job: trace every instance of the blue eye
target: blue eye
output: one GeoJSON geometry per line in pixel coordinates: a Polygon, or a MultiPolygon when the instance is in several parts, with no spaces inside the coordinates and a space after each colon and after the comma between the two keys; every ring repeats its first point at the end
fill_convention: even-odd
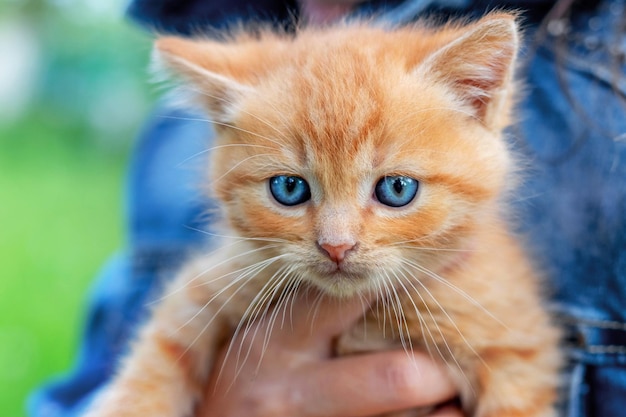
{"type": "Polygon", "coordinates": [[[418,190],[419,182],[413,178],[402,176],[385,176],[378,181],[375,187],[375,195],[378,201],[385,205],[392,207],[401,207],[410,203],[415,197],[418,190]]]}
{"type": "Polygon", "coordinates": [[[270,178],[269,181],[270,190],[276,201],[286,206],[294,206],[308,201],[311,197],[310,189],[308,183],[302,178],[295,176],[289,176],[281,175],[270,178]]]}

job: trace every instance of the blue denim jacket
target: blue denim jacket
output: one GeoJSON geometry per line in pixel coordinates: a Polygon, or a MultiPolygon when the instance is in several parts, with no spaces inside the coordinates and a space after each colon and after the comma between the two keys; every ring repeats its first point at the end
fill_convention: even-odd
{"type": "MultiPolygon", "coordinates": [[[[512,140],[529,165],[529,175],[516,197],[521,232],[526,236],[530,250],[545,270],[555,316],[566,331],[564,346],[570,362],[564,374],[563,417],[618,417],[626,415],[626,61],[625,0],[586,2],[567,20],[553,21],[542,36],[537,35],[536,24],[552,5],[551,1],[534,0],[502,2],[455,0],[413,0],[364,3],[363,11],[380,11],[391,22],[406,22],[426,13],[437,12],[478,15],[494,5],[533,9],[533,14],[527,14],[526,63],[521,72],[528,91],[519,108],[520,125],[511,131],[512,140]],[[621,36],[615,31],[621,23],[621,36]]],[[[107,381],[117,360],[162,284],[191,252],[198,251],[207,243],[206,235],[198,232],[210,218],[206,215],[209,204],[194,187],[201,179],[202,152],[213,135],[207,124],[188,120],[177,111],[163,107],[157,110],[141,135],[131,167],[128,192],[128,247],[110,260],[94,285],[83,341],[73,370],[32,394],[28,405],[31,417],[77,416],[97,389],[107,381]]],[[[129,11],[139,22],[166,31],[185,33],[204,27],[219,27],[234,19],[267,19],[271,15],[278,24],[288,18],[295,2],[265,1],[135,0],[129,11]]]]}

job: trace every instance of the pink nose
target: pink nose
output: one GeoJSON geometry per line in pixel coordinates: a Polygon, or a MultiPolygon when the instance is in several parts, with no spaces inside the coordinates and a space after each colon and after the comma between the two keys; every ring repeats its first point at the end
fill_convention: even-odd
{"type": "Polygon", "coordinates": [[[351,250],[356,246],[353,244],[329,245],[331,244],[321,244],[319,246],[333,262],[339,263],[344,260],[346,253],[351,250]]]}

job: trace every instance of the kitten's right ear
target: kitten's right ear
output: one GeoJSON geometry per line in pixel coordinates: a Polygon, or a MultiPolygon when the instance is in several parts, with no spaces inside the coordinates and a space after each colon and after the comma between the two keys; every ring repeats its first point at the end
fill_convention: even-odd
{"type": "Polygon", "coordinates": [[[187,96],[191,96],[193,102],[199,105],[208,112],[213,121],[224,123],[230,123],[233,119],[241,99],[252,90],[252,87],[241,84],[230,77],[226,70],[227,63],[219,60],[225,58],[222,52],[223,45],[209,40],[192,40],[176,37],[162,37],[155,42],[152,60],[152,68],[159,77],[182,82],[180,90],[187,96]]]}

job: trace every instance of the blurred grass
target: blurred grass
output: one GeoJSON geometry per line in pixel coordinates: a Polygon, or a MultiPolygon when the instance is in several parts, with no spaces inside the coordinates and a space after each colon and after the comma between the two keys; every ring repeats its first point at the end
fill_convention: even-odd
{"type": "MultiPolygon", "coordinates": [[[[68,369],[72,360],[82,319],[86,290],[98,267],[111,252],[121,244],[120,188],[125,157],[119,154],[103,155],[93,151],[72,149],[63,142],[62,131],[45,134],[49,143],[26,140],[19,145],[8,146],[6,141],[0,142],[0,213],[1,224],[0,244],[2,279],[0,283],[0,341],[0,408],[7,417],[23,415],[24,400],[28,392],[48,377],[68,369]]],[[[10,132],[17,136],[34,128],[29,126],[19,127],[10,132]]]]}
{"type": "Polygon", "coordinates": [[[120,19],[78,19],[57,6],[40,1],[20,11],[20,18],[29,20],[35,29],[40,48],[41,63],[35,95],[19,118],[3,123],[0,119],[0,414],[4,417],[25,416],[24,404],[28,393],[47,379],[70,370],[78,343],[86,305],[87,290],[97,271],[111,254],[123,244],[123,193],[125,169],[132,140],[149,107],[150,97],[145,69],[149,48],[149,38],[120,19]]]}

